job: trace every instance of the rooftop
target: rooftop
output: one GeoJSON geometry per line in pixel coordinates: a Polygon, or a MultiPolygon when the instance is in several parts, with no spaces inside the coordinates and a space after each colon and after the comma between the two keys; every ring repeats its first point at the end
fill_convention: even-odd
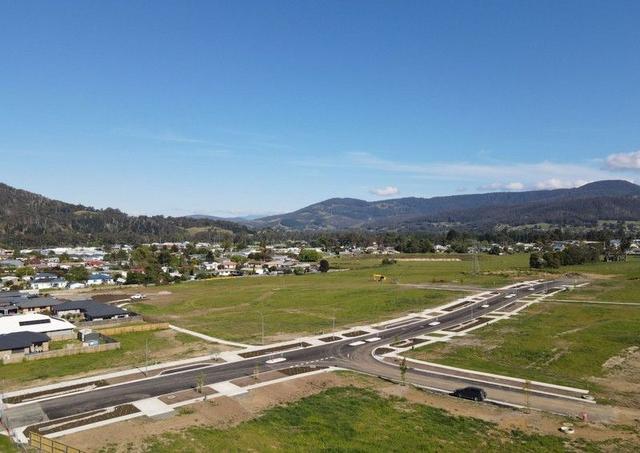
{"type": "Polygon", "coordinates": [[[42,333],[27,331],[22,332],[18,332],[6,334],[0,334],[0,350],[4,350],[21,349],[29,347],[35,343],[41,343],[49,341],[49,337],[42,333]]]}

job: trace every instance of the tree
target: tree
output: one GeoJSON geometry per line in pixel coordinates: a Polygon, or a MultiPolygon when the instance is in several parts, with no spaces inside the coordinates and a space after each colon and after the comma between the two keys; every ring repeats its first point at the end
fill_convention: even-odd
{"type": "Polygon", "coordinates": [[[35,275],[35,271],[32,267],[26,266],[17,269],[15,272],[16,277],[21,278],[25,276],[30,276],[35,275]]]}
{"type": "Polygon", "coordinates": [[[320,272],[327,273],[330,267],[329,263],[326,259],[322,259],[319,263],[319,268],[320,272]]]}
{"type": "Polygon", "coordinates": [[[66,275],[66,280],[73,282],[83,282],[87,280],[89,276],[89,272],[87,270],[84,266],[74,266],[70,268],[66,275]]]}
{"type": "Polygon", "coordinates": [[[536,269],[541,268],[544,266],[544,262],[538,253],[531,253],[529,261],[529,266],[532,268],[536,269]]]}
{"type": "Polygon", "coordinates": [[[404,356],[400,364],[400,368],[401,384],[404,385],[405,385],[406,372],[407,372],[408,368],[406,363],[406,359],[404,356]]]}
{"type": "Polygon", "coordinates": [[[322,258],[322,254],[319,252],[313,249],[302,249],[299,254],[299,255],[298,259],[302,262],[314,262],[318,261],[322,258]]]}

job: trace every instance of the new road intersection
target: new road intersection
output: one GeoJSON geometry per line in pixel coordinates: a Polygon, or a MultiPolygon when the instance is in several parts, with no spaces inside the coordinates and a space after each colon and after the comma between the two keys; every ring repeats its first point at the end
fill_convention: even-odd
{"type": "Polygon", "coordinates": [[[260,372],[298,367],[305,369],[325,368],[351,370],[399,382],[403,373],[405,382],[427,389],[449,393],[457,388],[468,386],[481,387],[487,392],[487,401],[514,407],[529,407],[556,413],[574,415],[593,410],[596,405],[586,397],[587,391],[452,368],[407,359],[404,374],[400,369],[400,358],[394,345],[410,345],[419,336],[423,338],[434,332],[457,332],[461,327],[483,324],[493,313],[503,313],[522,301],[563,289],[568,282],[558,280],[532,282],[494,290],[481,297],[469,297],[439,309],[432,310],[429,316],[411,316],[338,336],[329,335],[311,344],[304,341],[290,342],[290,349],[267,345],[233,361],[222,363],[188,366],[147,378],[57,395],[6,406],[2,420],[12,428],[19,428],[125,404],[191,389],[199,382],[204,385],[218,384],[253,375],[259,368],[260,372]]]}

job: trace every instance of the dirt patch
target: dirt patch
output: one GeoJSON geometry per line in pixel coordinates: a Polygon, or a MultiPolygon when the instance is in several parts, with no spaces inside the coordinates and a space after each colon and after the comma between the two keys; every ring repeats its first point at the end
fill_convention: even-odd
{"type": "Polygon", "coordinates": [[[349,332],[342,334],[345,337],[350,337],[348,338],[356,337],[364,335],[371,333],[366,331],[360,330],[357,331],[349,332]]]}
{"type": "Polygon", "coordinates": [[[633,408],[640,408],[640,394],[637,389],[640,388],[640,347],[636,346],[632,346],[624,350],[619,354],[608,359],[602,366],[606,376],[599,378],[594,377],[589,379],[600,386],[605,397],[614,403],[633,408]]]}
{"type": "Polygon", "coordinates": [[[277,352],[293,349],[300,347],[307,347],[311,346],[309,343],[302,342],[298,343],[295,343],[264,349],[242,353],[239,353],[239,355],[245,358],[257,357],[277,352]]]}
{"type": "Polygon", "coordinates": [[[117,406],[111,411],[95,411],[89,414],[95,414],[88,417],[84,414],[79,417],[70,417],[66,419],[58,420],[53,421],[31,426],[25,429],[24,433],[27,437],[31,431],[44,435],[79,427],[90,424],[139,412],[137,408],[131,404],[126,404],[117,406]]]}
{"type": "Polygon", "coordinates": [[[241,387],[244,387],[260,383],[278,379],[285,377],[286,375],[279,371],[269,371],[264,373],[258,372],[257,374],[236,379],[231,381],[234,384],[241,387]]]}
{"type": "Polygon", "coordinates": [[[92,296],[92,299],[98,302],[107,303],[125,299],[130,299],[131,294],[127,293],[110,293],[106,294],[96,294],[92,296]]]}
{"type": "Polygon", "coordinates": [[[70,393],[74,391],[78,391],[94,387],[99,387],[107,385],[107,381],[103,380],[96,380],[96,381],[62,387],[60,387],[50,390],[28,393],[11,397],[4,398],[4,403],[17,404],[22,402],[40,398],[43,397],[56,395],[64,393],[70,393]]]}

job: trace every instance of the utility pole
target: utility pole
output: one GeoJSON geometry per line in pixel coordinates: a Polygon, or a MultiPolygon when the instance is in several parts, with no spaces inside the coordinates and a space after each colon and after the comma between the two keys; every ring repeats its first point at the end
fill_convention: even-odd
{"type": "Polygon", "coordinates": [[[480,266],[478,257],[476,253],[473,254],[472,267],[472,272],[474,275],[478,275],[480,272],[480,266]]]}
{"type": "Polygon", "coordinates": [[[264,317],[263,312],[259,312],[261,319],[261,342],[263,346],[264,344],[265,328],[264,321],[264,317]]]}
{"type": "Polygon", "coordinates": [[[335,332],[336,313],[336,309],[334,307],[333,312],[332,332],[335,332]]]}
{"type": "Polygon", "coordinates": [[[145,372],[144,370],[145,378],[148,374],[148,339],[149,338],[145,339],[145,372]]]}
{"type": "Polygon", "coordinates": [[[523,386],[523,388],[525,395],[525,407],[527,412],[529,412],[530,408],[530,396],[529,392],[531,383],[529,380],[526,380],[523,386]]]}

